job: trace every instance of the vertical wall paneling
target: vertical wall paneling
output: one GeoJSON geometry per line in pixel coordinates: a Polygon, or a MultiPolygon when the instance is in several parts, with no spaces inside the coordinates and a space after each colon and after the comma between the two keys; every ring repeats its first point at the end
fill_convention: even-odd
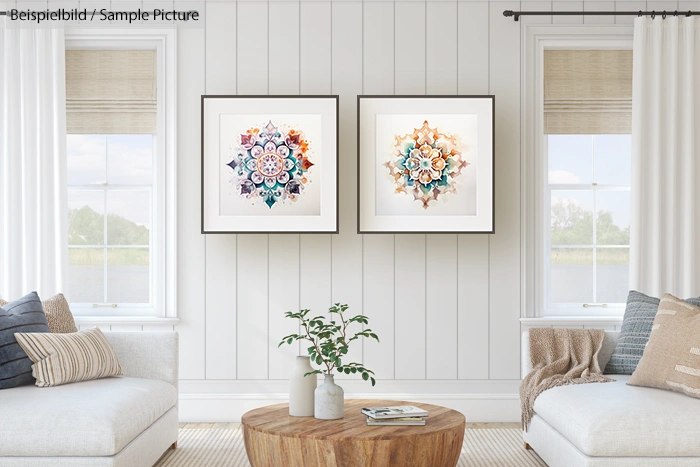
{"type": "Polygon", "coordinates": [[[268,317],[270,297],[268,270],[269,263],[268,250],[269,243],[268,235],[246,235],[237,235],[237,316],[237,379],[266,379],[270,376],[268,371],[269,341],[269,326],[268,317]]]}
{"type": "MultiPolygon", "coordinates": [[[[458,378],[463,379],[488,379],[488,353],[482,350],[488,348],[489,304],[489,235],[473,235],[463,234],[458,236],[457,302],[458,306],[457,326],[458,340],[457,344],[458,378]]],[[[489,36],[489,3],[485,2],[458,2],[457,9],[458,93],[468,95],[489,94],[489,47],[474,47],[489,36]]]]}
{"type": "MultiPolygon", "coordinates": [[[[362,3],[333,2],[329,7],[331,30],[331,92],[340,96],[339,161],[340,176],[339,181],[339,211],[340,233],[332,237],[332,293],[333,301],[347,303],[353,315],[363,313],[363,269],[362,238],[357,233],[357,159],[356,96],[362,92],[362,3]]],[[[393,339],[387,339],[381,334],[382,343],[367,342],[354,347],[346,357],[346,361],[363,362],[365,352],[393,352],[393,339]]],[[[313,3],[315,10],[320,11],[322,4],[313,3]]],[[[389,373],[385,377],[389,377],[393,374],[389,373]]]]}
{"type": "MultiPolygon", "coordinates": [[[[300,299],[300,239],[298,234],[269,235],[268,269],[269,281],[269,379],[286,379],[297,355],[306,355],[297,344],[278,346],[281,338],[289,334],[298,332],[299,328],[297,321],[283,317],[286,311],[299,311],[300,299]]],[[[269,2],[269,26],[268,30],[269,50],[268,63],[269,75],[269,94],[294,95],[300,93],[300,5],[295,2],[269,2]]]]}
{"type": "MultiPolygon", "coordinates": [[[[585,11],[615,11],[615,2],[604,1],[585,1],[583,6],[585,11]]],[[[584,24],[613,24],[615,20],[615,16],[584,16],[584,24]]]]}
{"type": "MultiPolygon", "coordinates": [[[[301,47],[300,52],[302,77],[301,86],[303,94],[313,94],[330,93],[330,16],[326,14],[330,6],[304,3],[302,8],[300,35],[301,47]]],[[[325,315],[332,302],[331,291],[332,270],[331,235],[302,235],[300,255],[301,267],[301,307],[311,309],[313,315],[325,315]]],[[[306,353],[306,345],[302,342],[303,352],[306,353]]]]}
{"type": "MultiPolygon", "coordinates": [[[[458,93],[458,3],[454,1],[444,2],[426,2],[426,22],[427,26],[426,37],[427,48],[429,52],[426,56],[427,68],[427,94],[438,94],[449,95],[458,93]]],[[[471,47],[477,48],[472,43],[471,47]]]]}
{"type": "MultiPolygon", "coordinates": [[[[583,11],[583,1],[554,1],[552,7],[556,11],[583,11]]],[[[570,16],[563,16],[554,16],[552,20],[554,24],[583,24],[584,20],[582,15],[570,16]]]]}
{"type": "MultiPolygon", "coordinates": [[[[269,377],[268,361],[269,351],[269,255],[269,235],[239,235],[237,239],[237,350],[237,379],[265,379],[269,377]]],[[[267,2],[238,2],[237,7],[237,85],[239,94],[267,94],[269,88],[268,71],[269,29],[269,10],[267,2]]]]}
{"type": "Polygon", "coordinates": [[[296,2],[284,2],[274,1],[269,3],[269,26],[268,31],[269,51],[268,64],[269,94],[299,94],[300,76],[300,5],[296,2]]]}
{"type": "MultiPolygon", "coordinates": [[[[424,379],[426,375],[426,333],[424,329],[426,321],[426,269],[415,266],[425,260],[426,234],[401,234],[394,237],[394,309],[398,311],[394,321],[395,379],[424,379]]],[[[394,66],[395,94],[422,95],[426,93],[427,53],[426,32],[427,18],[426,14],[427,6],[422,2],[402,2],[395,5],[395,29],[394,66]]]]}
{"type": "MultiPolygon", "coordinates": [[[[206,360],[206,379],[236,379],[236,352],[237,346],[236,311],[236,234],[206,235],[206,278],[205,282],[206,298],[206,354],[213,357],[206,360]],[[229,358],[215,358],[216,355],[225,355],[229,358]]],[[[207,3],[206,8],[207,20],[206,27],[206,94],[236,95],[236,3],[207,3]],[[227,61],[220,58],[228,57],[227,61]]]]}
{"type": "Polygon", "coordinates": [[[287,311],[295,312],[299,310],[299,265],[299,235],[280,235],[269,235],[269,319],[269,379],[286,379],[293,364],[296,355],[306,355],[306,346],[301,346],[305,349],[301,354],[298,344],[278,346],[282,337],[299,331],[298,321],[283,317],[287,311]]]}
{"type": "Polygon", "coordinates": [[[495,2],[490,4],[489,38],[490,48],[490,93],[496,95],[496,163],[495,234],[490,236],[489,260],[490,325],[489,330],[490,379],[515,379],[519,377],[520,293],[520,68],[520,24],[510,20],[503,21],[502,10],[507,9],[517,10],[521,2],[495,2]]]}
{"type": "MultiPolygon", "coordinates": [[[[458,245],[456,234],[433,234],[426,237],[426,379],[456,379],[458,375],[458,356],[457,351],[458,325],[458,269],[457,265],[458,245]]],[[[427,2],[426,7],[426,40],[427,86],[428,94],[454,95],[458,90],[458,61],[457,34],[458,22],[456,2],[427,2]]]]}
{"type": "MultiPolygon", "coordinates": [[[[178,49],[177,53],[178,83],[177,103],[178,107],[178,149],[179,157],[177,169],[178,204],[177,233],[178,276],[177,280],[178,286],[177,296],[179,317],[182,322],[175,328],[180,334],[180,379],[203,379],[205,375],[205,324],[203,314],[205,299],[205,241],[199,221],[201,212],[200,197],[200,114],[201,96],[205,90],[205,29],[182,28],[177,31],[178,49]]],[[[175,7],[192,7],[192,2],[175,2],[175,7]]]]}
{"type": "Polygon", "coordinates": [[[426,72],[427,68],[426,57],[426,30],[427,18],[426,13],[427,5],[422,2],[400,2],[395,4],[394,23],[395,27],[394,66],[394,80],[395,84],[394,93],[399,94],[421,95],[426,93],[426,72]]]}
{"type": "MultiPolygon", "coordinates": [[[[394,277],[394,266],[395,236],[388,234],[364,235],[363,244],[363,313],[370,318],[370,326],[383,340],[379,345],[368,341],[364,343],[363,360],[368,367],[376,372],[378,378],[394,378],[394,359],[396,352],[394,347],[395,315],[396,309],[394,301],[395,286],[394,277]]],[[[394,94],[394,58],[395,46],[394,42],[395,12],[393,2],[363,3],[363,94],[394,94]]]]}
{"type": "MultiPolygon", "coordinates": [[[[236,19],[237,29],[237,54],[236,58],[238,90],[238,94],[268,94],[269,83],[268,76],[268,55],[269,45],[268,38],[269,10],[267,2],[259,2],[247,1],[237,3],[237,15],[236,19]]],[[[221,59],[229,60],[223,56],[221,59]]]]}

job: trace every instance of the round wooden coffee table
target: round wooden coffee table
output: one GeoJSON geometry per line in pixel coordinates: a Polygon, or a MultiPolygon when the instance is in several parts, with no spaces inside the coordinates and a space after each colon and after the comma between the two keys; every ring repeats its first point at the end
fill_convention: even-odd
{"type": "Polygon", "coordinates": [[[457,464],[462,446],[466,424],[465,417],[459,412],[440,406],[401,401],[361,400],[345,400],[344,418],[339,420],[318,420],[312,417],[289,417],[287,404],[272,405],[250,411],[242,416],[245,445],[249,461],[253,467],[279,466],[284,467],[410,467],[453,467],[457,464]],[[425,426],[366,426],[366,417],[359,412],[362,407],[413,405],[426,409],[429,413],[425,426]]]}

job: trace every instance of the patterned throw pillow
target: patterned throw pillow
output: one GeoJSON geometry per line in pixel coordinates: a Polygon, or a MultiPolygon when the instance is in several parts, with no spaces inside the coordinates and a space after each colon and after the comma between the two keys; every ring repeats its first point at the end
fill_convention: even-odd
{"type": "Polygon", "coordinates": [[[648,343],[640,361],[628,384],[635,386],[655,387],[683,393],[692,397],[700,398],[700,308],[690,304],[669,294],[665,294],[661,300],[648,343]]]}
{"type": "MultiPolygon", "coordinates": [[[[644,352],[660,302],[659,298],[651,297],[639,292],[631,290],[629,293],[620,334],[612,355],[605,369],[604,374],[622,374],[631,375],[635,370],[644,352]]],[[[690,298],[685,301],[696,306],[700,306],[700,298],[690,298]]]]}
{"type": "Polygon", "coordinates": [[[0,390],[35,383],[32,374],[32,362],[15,338],[15,332],[50,332],[42,307],[41,302],[36,292],[32,292],[18,300],[8,303],[0,307],[0,390]]]}
{"type": "Polygon", "coordinates": [[[123,373],[114,350],[98,327],[74,333],[61,334],[17,333],[15,338],[35,364],[31,366],[38,387],[50,387],[69,383],[122,375],[123,373]]]}
{"type": "MultiPolygon", "coordinates": [[[[42,305],[49,327],[51,333],[70,333],[78,331],[72,314],[70,310],[69,305],[63,294],[59,293],[53,297],[42,301],[42,305]]],[[[0,298],[0,308],[8,303],[0,298]]]]}

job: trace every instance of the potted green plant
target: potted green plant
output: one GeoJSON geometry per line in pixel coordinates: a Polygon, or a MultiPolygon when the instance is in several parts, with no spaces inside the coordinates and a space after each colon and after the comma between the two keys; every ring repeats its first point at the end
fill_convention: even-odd
{"type": "Polygon", "coordinates": [[[359,374],[366,381],[370,381],[373,387],[376,383],[373,372],[360,363],[343,361],[348,352],[351,343],[361,338],[371,338],[379,342],[378,336],[368,328],[364,328],[357,332],[350,332],[348,327],[354,323],[364,326],[369,324],[369,318],[360,314],[346,320],[344,313],[349,308],[347,304],[335,303],[329,310],[329,316],[322,315],[309,318],[310,310],[305,309],[295,313],[289,312],[285,313],[285,317],[299,320],[302,331],[300,334],[291,334],[283,338],[278,347],[284,344],[291,344],[296,341],[308,341],[311,345],[306,349],[311,361],[322,367],[321,369],[313,369],[304,373],[304,378],[320,374],[324,374],[324,383],[314,390],[314,417],[321,419],[338,419],[343,417],[344,401],[344,392],[342,388],[334,383],[334,370],[339,373],[350,374],[359,374]]]}

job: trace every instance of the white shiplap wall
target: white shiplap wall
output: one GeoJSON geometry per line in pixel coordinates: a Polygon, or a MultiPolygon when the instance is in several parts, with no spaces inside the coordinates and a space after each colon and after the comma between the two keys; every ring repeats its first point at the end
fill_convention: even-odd
{"type": "MultiPolygon", "coordinates": [[[[351,311],[367,314],[382,343],[366,342],[351,355],[376,371],[379,379],[376,389],[355,380],[342,381],[347,394],[415,399],[463,409],[471,421],[517,420],[520,346],[521,230],[521,77],[521,26],[529,22],[552,23],[550,16],[523,18],[519,24],[502,16],[503,10],[638,10],[646,7],[660,9],[697,9],[700,2],[590,1],[426,1],[240,1],[174,2],[177,9],[193,7],[205,12],[206,27],[178,31],[178,142],[179,148],[178,291],[181,343],[181,419],[188,421],[236,420],[247,409],[285,399],[287,373],[297,348],[277,348],[278,338],[296,329],[295,323],[282,317],[285,311],[308,308],[321,313],[334,301],[350,303],[351,311]],[[200,235],[199,103],[201,94],[340,94],[340,235],[200,235]],[[356,235],[356,98],[357,94],[496,94],[496,235],[356,235]]],[[[585,23],[630,22],[630,17],[588,18],[585,23]]],[[[557,17],[554,22],[583,23],[583,16],[557,17]]]]}

